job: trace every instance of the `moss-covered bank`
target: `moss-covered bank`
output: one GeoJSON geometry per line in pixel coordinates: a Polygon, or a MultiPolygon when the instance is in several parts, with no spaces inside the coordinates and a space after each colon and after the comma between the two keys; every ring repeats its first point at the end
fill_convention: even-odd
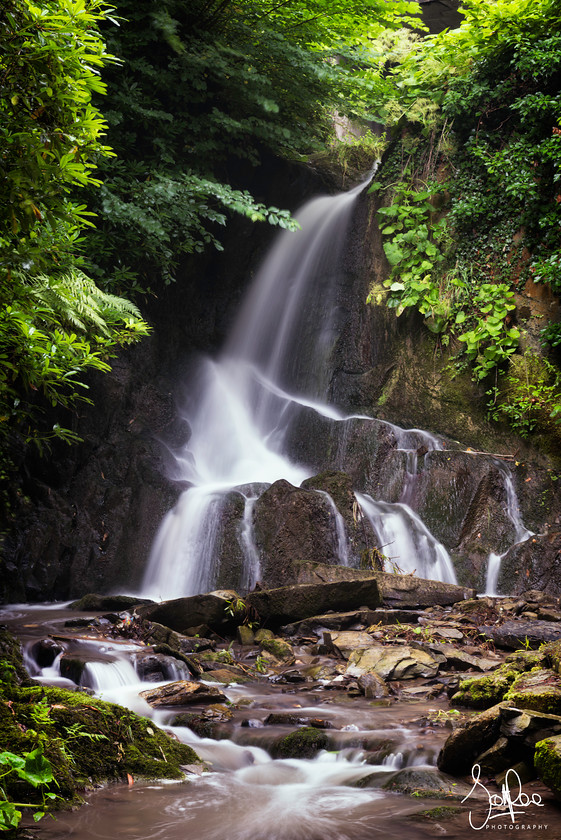
{"type": "MultiPolygon", "coordinates": [[[[18,645],[7,631],[0,631],[1,680],[0,685],[0,740],[3,750],[22,756],[40,747],[52,767],[55,782],[50,787],[58,795],[53,807],[72,805],[80,801],[81,792],[103,782],[126,780],[130,775],[134,779],[180,779],[183,775],[182,767],[201,761],[190,747],[172,739],[149,721],[120,706],[93,698],[82,692],[34,684],[25,673],[18,645]]],[[[4,777],[3,784],[7,797],[31,803],[40,801],[40,792],[13,774],[4,777]]]]}

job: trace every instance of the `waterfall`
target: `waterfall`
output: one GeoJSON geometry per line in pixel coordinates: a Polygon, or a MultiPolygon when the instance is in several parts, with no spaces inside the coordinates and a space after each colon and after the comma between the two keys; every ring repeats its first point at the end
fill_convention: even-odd
{"type": "MultiPolygon", "coordinates": [[[[202,358],[189,389],[190,399],[183,413],[192,433],[188,442],[175,456],[174,478],[191,486],[181,494],[176,506],[165,516],[153,545],[141,594],[158,599],[188,595],[212,589],[217,578],[216,549],[221,529],[222,511],[228,493],[239,486],[258,483],[268,485],[282,478],[297,486],[312,473],[310,469],[293,461],[286,452],[285,437],[289,422],[303,405],[312,406],[325,400],[331,372],[330,355],[338,335],[337,297],[341,284],[341,257],[352,212],[364,184],[342,195],[311,200],[297,215],[301,231],[281,233],[257,275],[220,359],[202,358]]],[[[239,549],[245,559],[244,582],[248,589],[256,583],[259,567],[251,531],[252,501],[246,503],[243,525],[238,536],[239,549]]],[[[346,556],[340,522],[336,520],[341,556],[346,556]]],[[[325,405],[327,416],[340,416],[325,405]]]]}
{"type": "Polygon", "coordinates": [[[506,513],[514,528],[515,534],[513,544],[501,554],[492,551],[488,557],[485,590],[485,595],[493,597],[498,595],[497,587],[502,561],[510,549],[524,542],[535,533],[524,526],[521,516],[516,492],[512,476],[502,463],[496,462],[503,478],[506,495],[506,513]]]}
{"type": "MultiPolygon", "coordinates": [[[[297,487],[319,469],[294,457],[292,432],[310,411],[332,430],[331,468],[344,469],[353,422],[374,422],[363,414],[347,417],[327,400],[334,369],[334,351],[344,323],[340,302],[348,292],[344,268],[345,245],[356,202],[364,184],[342,195],[312,199],[297,215],[301,230],[280,233],[254,280],[224,348],[218,359],[199,358],[186,390],[188,398],[180,413],[191,431],[189,441],[174,454],[173,477],[184,488],[174,508],[164,518],[152,546],[141,595],[159,600],[212,591],[219,581],[221,555],[226,548],[233,555],[239,580],[225,583],[248,592],[260,578],[260,557],[253,533],[253,511],[261,493],[280,478],[297,487]]],[[[455,572],[447,551],[416,514],[419,470],[426,454],[443,448],[438,437],[419,429],[404,430],[386,421],[375,421],[391,428],[396,450],[405,454],[405,468],[399,497],[395,503],[358,493],[357,499],[377,538],[376,548],[387,557],[386,568],[455,584],[455,572]]],[[[333,523],[334,544],[340,565],[352,563],[344,520],[330,496],[322,491],[333,523]]],[[[522,524],[511,476],[503,469],[508,510],[519,543],[530,535],[522,524]]],[[[502,555],[490,556],[487,591],[495,593],[502,555]]]]}
{"type": "Polygon", "coordinates": [[[444,581],[450,583],[457,583],[453,566],[447,551],[444,547],[430,532],[419,517],[405,503],[391,503],[373,500],[369,495],[356,493],[356,497],[364,514],[371,524],[378,539],[377,547],[384,556],[388,558],[385,563],[385,571],[391,572],[394,568],[405,574],[414,574],[419,577],[444,581]]]}

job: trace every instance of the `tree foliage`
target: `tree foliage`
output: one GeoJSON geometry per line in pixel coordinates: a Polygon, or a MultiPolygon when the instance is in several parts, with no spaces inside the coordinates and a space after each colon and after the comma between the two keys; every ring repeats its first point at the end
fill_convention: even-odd
{"type": "Polygon", "coordinates": [[[122,66],[105,69],[108,93],[103,105],[109,125],[109,141],[119,157],[99,161],[105,184],[92,192],[91,204],[99,215],[97,230],[88,236],[91,265],[96,277],[109,277],[122,287],[147,288],[155,277],[174,280],[181,256],[218,243],[218,232],[232,211],[285,226],[291,225],[287,214],[266,206],[243,189],[244,172],[259,164],[263,151],[296,158],[323,147],[332,138],[332,111],[358,112],[365,104],[356,67],[368,36],[379,33],[385,24],[398,26],[398,15],[416,10],[415,4],[401,1],[389,4],[381,0],[321,2],[317,0],[235,0],[167,0],[156,5],[152,0],[117,0],[121,26],[104,28],[109,49],[124,60],[122,66]]]}
{"type": "Polygon", "coordinates": [[[27,0],[6,0],[0,12],[0,294],[2,305],[0,316],[0,439],[5,460],[0,466],[5,479],[11,454],[31,439],[41,444],[52,437],[71,439],[76,436],[56,423],[48,429],[37,420],[44,405],[71,407],[85,395],[85,376],[90,369],[107,370],[112,347],[138,339],[148,329],[136,307],[126,301],[108,298],[78,267],[81,230],[92,214],[74,197],[76,189],[100,185],[94,174],[96,160],[111,153],[104,141],[106,123],[92,101],[93,93],[103,93],[106,87],[99,77],[101,68],[111,61],[96,26],[111,13],[104,0],[44,0],[39,5],[27,0]]]}

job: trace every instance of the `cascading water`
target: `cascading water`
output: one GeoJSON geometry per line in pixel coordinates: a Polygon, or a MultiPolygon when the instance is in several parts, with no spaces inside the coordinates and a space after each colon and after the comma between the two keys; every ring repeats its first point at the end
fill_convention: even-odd
{"type": "MultiPolygon", "coordinates": [[[[302,406],[297,393],[307,401],[324,399],[329,382],[329,356],[337,336],[337,297],[341,251],[356,198],[364,185],[339,196],[314,199],[297,215],[302,229],[296,233],[282,232],[258,275],[220,360],[201,359],[185,417],[192,432],[187,446],[176,455],[175,478],[191,485],[163,521],[153,547],[143,586],[143,595],[158,598],[177,597],[211,589],[216,578],[215,547],[220,528],[221,509],[228,492],[241,485],[256,483],[270,484],[282,478],[297,486],[311,474],[310,470],[293,462],[285,451],[285,437],[289,421],[302,406]]],[[[257,580],[258,569],[250,529],[250,519],[246,514],[240,542],[246,561],[245,580],[249,589],[257,580]]]]}
{"type": "Polygon", "coordinates": [[[512,477],[503,464],[497,463],[499,469],[503,478],[506,495],[506,513],[514,528],[515,535],[512,546],[500,555],[492,551],[488,559],[485,591],[486,595],[493,597],[498,595],[497,589],[502,560],[513,547],[526,541],[534,533],[525,527],[522,521],[517,497],[512,477]]]}
{"type": "MultiPolygon", "coordinates": [[[[357,198],[364,186],[360,185],[346,194],[312,200],[298,214],[301,231],[281,233],[257,275],[223,351],[218,360],[200,359],[188,388],[189,400],[183,411],[191,432],[189,441],[175,456],[173,478],[187,488],[162,523],[152,548],[141,595],[160,600],[211,591],[216,585],[220,570],[220,554],[228,502],[234,492],[244,499],[236,547],[244,562],[239,581],[225,583],[248,592],[260,578],[260,558],[253,532],[253,508],[263,490],[281,478],[295,486],[325,466],[321,463],[311,465],[294,456],[292,430],[310,412],[332,426],[335,458],[331,467],[345,471],[349,431],[355,422],[374,422],[361,414],[348,417],[326,402],[334,367],[333,352],[343,325],[338,301],[347,293],[344,266],[344,243],[357,198]]],[[[356,494],[360,505],[378,540],[378,549],[391,559],[386,568],[453,583],[457,580],[448,553],[415,512],[419,473],[425,466],[425,456],[443,447],[437,437],[419,429],[405,430],[383,421],[392,433],[395,451],[406,453],[401,488],[393,504],[387,497],[376,500],[365,494],[356,494]]],[[[344,520],[330,497],[324,493],[333,527],[333,542],[340,565],[352,563],[344,520]]],[[[529,535],[520,520],[512,479],[505,473],[509,513],[519,542],[529,535]]],[[[501,558],[491,554],[486,591],[494,593],[501,558]]]]}

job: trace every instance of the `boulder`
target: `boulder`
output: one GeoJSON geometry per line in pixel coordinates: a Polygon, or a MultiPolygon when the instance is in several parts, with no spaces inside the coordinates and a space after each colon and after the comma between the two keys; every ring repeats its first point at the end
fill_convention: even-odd
{"type": "Polygon", "coordinates": [[[375,673],[385,680],[394,680],[413,679],[417,677],[434,677],[438,672],[439,664],[428,652],[405,645],[371,646],[368,650],[357,650],[351,653],[346,674],[353,677],[360,677],[365,674],[375,673]]]}
{"type": "Polygon", "coordinates": [[[438,768],[444,772],[454,775],[464,775],[470,773],[473,766],[478,756],[493,745],[499,739],[501,722],[501,704],[497,704],[469,720],[452,732],[439,753],[437,764],[438,768]]]}
{"type": "Polygon", "coordinates": [[[561,715],[561,677],[555,672],[549,669],[539,669],[520,675],[511,685],[505,697],[508,702],[519,708],[533,710],[548,714],[561,715]]]}
{"type": "Polygon", "coordinates": [[[460,799],[470,790],[464,784],[459,787],[456,780],[446,776],[435,768],[429,767],[406,767],[396,772],[382,784],[382,789],[398,793],[421,796],[425,798],[443,798],[441,797],[460,799]]]}
{"type": "Polygon", "coordinates": [[[154,708],[162,707],[217,703],[228,702],[226,696],[217,688],[199,683],[181,680],[140,692],[140,696],[154,708]]]}
{"type": "Polygon", "coordinates": [[[492,640],[494,644],[500,647],[515,650],[526,647],[537,648],[543,643],[561,640],[561,624],[556,622],[533,620],[510,620],[499,626],[482,626],[478,628],[481,634],[492,640]]]}
{"type": "Polygon", "coordinates": [[[325,495],[316,491],[295,487],[283,479],[276,482],[262,494],[255,504],[253,514],[254,536],[260,559],[261,577],[260,581],[263,585],[271,587],[285,586],[296,582],[299,565],[310,558],[326,564],[335,564],[341,561],[336,521],[332,505],[325,495]]]}
{"type": "Polygon", "coordinates": [[[380,599],[376,578],[370,577],[366,580],[344,581],[336,583],[302,584],[252,592],[246,598],[247,603],[256,611],[262,623],[277,626],[318,615],[329,609],[342,610],[352,610],[363,606],[374,608],[379,605],[380,599]]]}
{"type": "Polygon", "coordinates": [[[272,655],[277,660],[287,665],[294,664],[295,660],[294,652],[290,644],[284,640],[279,638],[274,638],[272,639],[263,639],[260,643],[261,651],[272,655]]]}
{"type": "Polygon", "coordinates": [[[537,743],[534,755],[534,766],[540,780],[551,789],[557,799],[561,801],[561,734],[557,736],[545,739],[537,743]]]}
{"type": "Polygon", "coordinates": [[[519,671],[515,670],[511,665],[504,664],[493,672],[484,676],[473,677],[462,680],[458,691],[451,697],[451,703],[455,706],[464,706],[476,709],[487,709],[497,704],[504,698],[512,684],[519,675],[519,671]]]}
{"type": "Polygon", "coordinates": [[[205,625],[214,630],[223,632],[236,626],[235,618],[228,611],[229,605],[234,601],[241,600],[236,592],[227,590],[165,601],[157,604],[150,604],[139,607],[136,612],[141,618],[164,625],[180,633],[184,633],[189,628],[198,625],[205,625]]]}
{"type": "Polygon", "coordinates": [[[409,574],[405,575],[367,570],[356,569],[342,566],[308,562],[301,564],[298,574],[298,583],[313,583],[366,580],[375,579],[378,584],[383,605],[389,608],[389,621],[386,622],[381,613],[372,623],[379,621],[386,623],[403,620],[396,613],[392,613],[393,609],[413,608],[403,617],[405,621],[416,620],[418,616],[411,613],[415,609],[422,609],[432,606],[448,606],[469,599],[475,599],[476,590],[466,587],[420,578],[409,574]]]}
{"type": "Polygon", "coordinates": [[[327,749],[328,745],[328,737],[324,731],[311,726],[306,726],[276,740],[271,746],[270,751],[272,757],[277,759],[296,758],[312,758],[316,756],[319,751],[327,749]]]}
{"type": "Polygon", "coordinates": [[[69,609],[88,612],[93,611],[114,611],[119,612],[128,610],[137,605],[155,603],[148,599],[143,599],[135,596],[115,595],[101,595],[90,593],[77,600],[68,605],[69,609]]]}

